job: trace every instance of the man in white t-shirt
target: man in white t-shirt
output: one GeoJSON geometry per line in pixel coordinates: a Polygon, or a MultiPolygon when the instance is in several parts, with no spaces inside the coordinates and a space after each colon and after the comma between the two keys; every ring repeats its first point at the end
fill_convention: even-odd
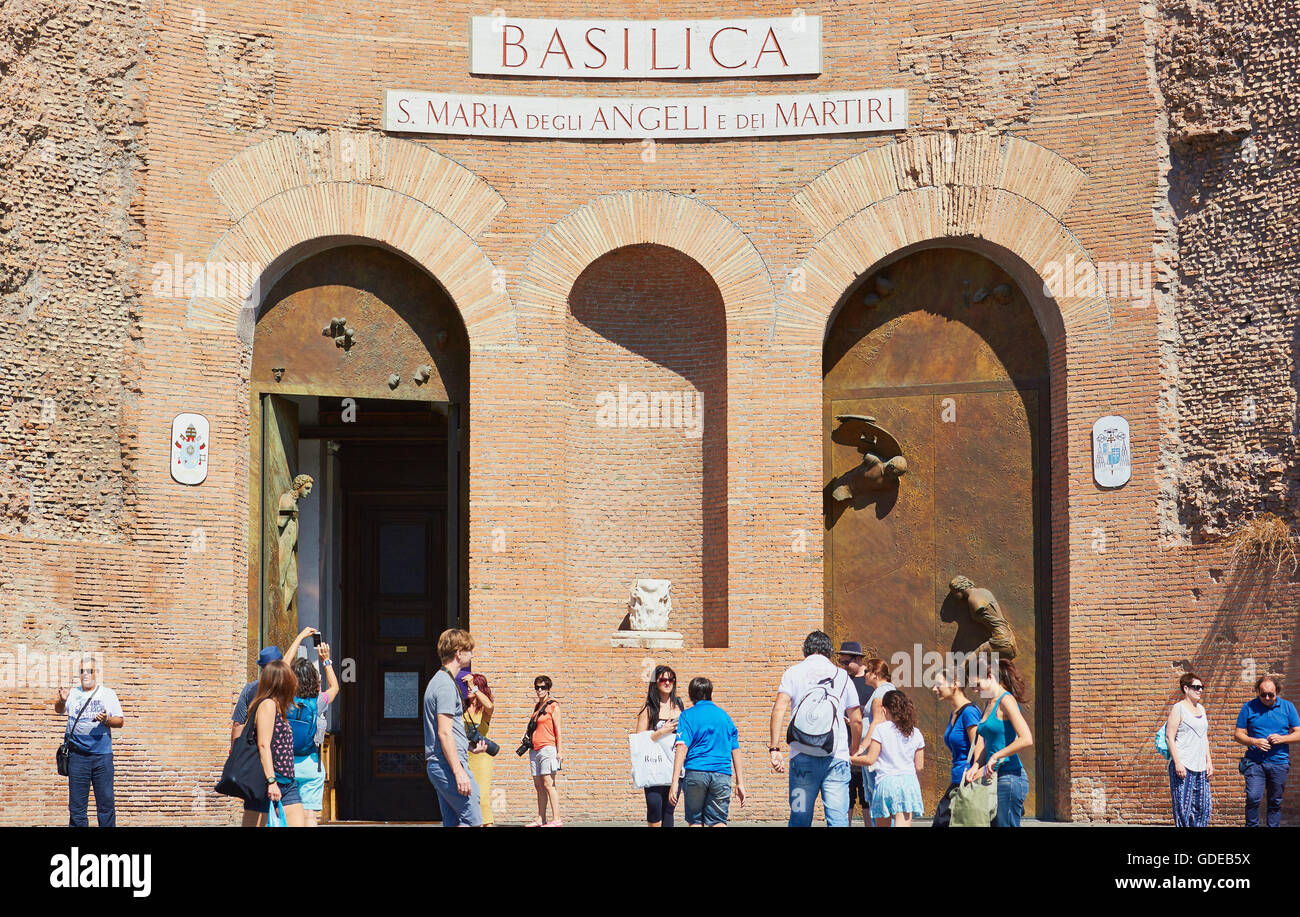
{"type": "Polygon", "coordinates": [[[97,682],[96,660],[88,656],[79,663],[80,686],[69,689],[59,688],[54,705],[55,713],[66,716],[65,739],[70,746],[69,767],[69,806],[71,827],[86,827],[89,796],[93,785],[98,826],[115,827],[114,782],[111,730],[121,728],[124,723],[123,711],[113,690],[97,682]]]}
{"type": "Polygon", "coordinates": [[[771,714],[769,748],[773,770],[778,773],[786,770],[778,745],[779,729],[788,711],[805,739],[826,737],[816,745],[796,740],[790,742],[789,782],[790,827],[811,826],[816,797],[821,794],[827,826],[847,828],[851,774],[850,753],[861,739],[862,715],[857,691],[848,674],[832,661],[833,646],[829,636],[819,630],[807,635],[803,644],[804,661],[789,668],[783,674],[771,714]]]}

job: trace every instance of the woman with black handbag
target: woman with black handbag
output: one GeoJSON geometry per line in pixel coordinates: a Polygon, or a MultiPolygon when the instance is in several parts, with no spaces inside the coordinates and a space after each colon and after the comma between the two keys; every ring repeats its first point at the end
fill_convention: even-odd
{"type": "Polygon", "coordinates": [[[244,827],[265,825],[269,807],[274,803],[282,807],[286,824],[291,827],[305,826],[305,816],[294,774],[293,735],[286,715],[297,691],[297,680],[289,666],[282,660],[275,660],[263,668],[255,697],[249,706],[249,720],[253,725],[253,736],[241,735],[228,763],[217,791],[245,797],[244,827]],[[242,774],[232,779],[231,771],[240,769],[240,756],[244,756],[243,769],[247,769],[249,744],[255,744],[261,777],[265,782],[265,795],[255,795],[247,777],[242,774]]]}

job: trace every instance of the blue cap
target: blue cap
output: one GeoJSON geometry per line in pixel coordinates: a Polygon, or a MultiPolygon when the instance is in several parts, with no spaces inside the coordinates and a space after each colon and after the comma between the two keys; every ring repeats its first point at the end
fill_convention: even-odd
{"type": "Polygon", "coordinates": [[[278,646],[269,646],[264,648],[259,652],[258,663],[259,667],[263,667],[269,663],[283,659],[283,655],[278,646]]]}

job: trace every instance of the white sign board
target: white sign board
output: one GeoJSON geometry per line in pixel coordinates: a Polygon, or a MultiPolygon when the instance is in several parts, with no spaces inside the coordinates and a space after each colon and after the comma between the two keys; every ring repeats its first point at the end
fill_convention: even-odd
{"type": "Polygon", "coordinates": [[[544,137],[558,139],[694,139],[740,137],[791,136],[901,130],[907,127],[907,99],[905,89],[807,94],[669,98],[568,98],[533,96],[470,95],[390,90],[385,93],[384,127],[386,131],[498,137],[544,137]]]}
{"type": "Polygon", "coordinates": [[[689,79],[821,74],[821,17],[799,13],[779,18],[638,21],[616,20],[535,19],[475,16],[471,19],[469,73],[560,78],[689,79]]]}
{"type": "Polygon", "coordinates": [[[195,485],[202,483],[207,476],[209,452],[209,423],[203,415],[192,413],[180,413],[172,421],[171,472],[173,479],[182,484],[195,485]]]}
{"type": "Polygon", "coordinates": [[[1107,416],[1099,419],[1093,426],[1092,447],[1094,479],[1098,485],[1105,487],[1118,487],[1128,482],[1131,476],[1131,457],[1129,423],[1121,416],[1107,416]]]}

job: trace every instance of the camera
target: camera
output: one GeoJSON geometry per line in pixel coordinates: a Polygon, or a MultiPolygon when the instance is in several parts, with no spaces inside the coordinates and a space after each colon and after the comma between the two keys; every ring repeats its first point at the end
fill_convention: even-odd
{"type": "Polygon", "coordinates": [[[519,756],[523,756],[529,753],[532,749],[532,742],[531,737],[525,737],[522,741],[520,745],[516,750],[516,754],[519,756]]]}
{"type": "Polygon", "coordinates": [[[499,744],[483,736],[475,725],[466,722],[465,726],[468,743],[471,749],[480,742],[486,743],[485,752],[490,756],[494,757],[499,753],[500,749],[499,744]]]}

